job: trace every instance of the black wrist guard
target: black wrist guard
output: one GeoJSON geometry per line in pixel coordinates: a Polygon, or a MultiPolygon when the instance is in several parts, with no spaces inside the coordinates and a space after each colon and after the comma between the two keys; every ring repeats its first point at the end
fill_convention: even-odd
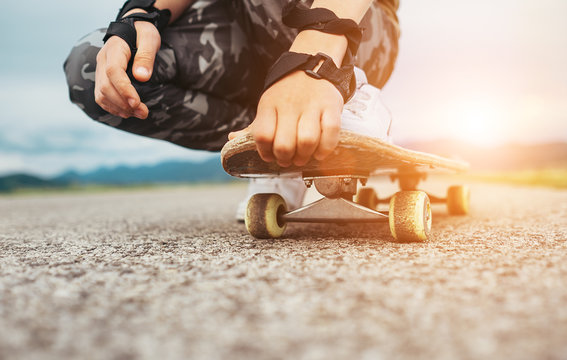
{"type": "Polygon", "coordinates": [[[133,54],[136,52],[137,34],[134,24],[137,21],[144,21],[152,23],[158,30],[161,34],[162,32],[168,24],[171,17],[171,13],[168,9],[163,10],[159,10],[153,6],[156,0],[128,0],[121,9],[117,17],[116,21],[110,23],[103,41],[105,42],[112,36],[117,36],[125,40],[133,54]],[[134,13],[124,17],[126,13],[134,9],[141,9],[147,11],[147,13],[134,13]]]}
{"type": "Polygon", "coordinates": [[[338,35],[344,35],[348,41],[347,59],[351,60],[356,54],[362,38],[362,30],[355,21],[348,19],[344,19],[338,18],[334,12],[328,9],[322,8],[318,8],[310,9],[303,5],[294,1],[284,7],[282,19],[284,24],[290,27],[298,29],[299,31],[308,30],[316,30],[327,33],[338,35]]]}
{"type": "Polygon", "coordinates": [[[272,85],[287,75],[295,71],[302,70],[308,75],[316,79],[324,79],[332,83],[338,90],[341,94],[345,103],[352,97],[356,88],[356,82],[353,65],[346,65],[340,68],[337,67],[334,62],[328,55],[321,53],[313,55],[291,52],[284,52],[269,70],[265,81],[264,92],[272,85]],[[323,63],[315,73],[314,69],[323,59],[323,63]]]}
{"type": "Polygon", "coordinates": [[[125,3],[118,13],[116,20],[120,20],[124,15],[131,10],[136,9],[140,9],[144,10],[149,13],[157,12],[161,17],[167,17],[167,21],[161,21],[161,28],[157,29],[161,31],[167,25],[171,16],[170,11],[166,9],[164,10],[160,10],[154,7],[155,0],[129,0],[125,2],[125,3]]]}
{"type": "Polygon", "coordinates": [[[105,43],[111,36],[117,36],[123,39],[129,46],[133,55],[136,51],[137,39],[137,32],[134,25],[135,21],[144,21],[152,23],[157,27],[156,23],[158,15],[155,13],[135,13],[113,22],[111,22],[103,39],[105,43]]]}

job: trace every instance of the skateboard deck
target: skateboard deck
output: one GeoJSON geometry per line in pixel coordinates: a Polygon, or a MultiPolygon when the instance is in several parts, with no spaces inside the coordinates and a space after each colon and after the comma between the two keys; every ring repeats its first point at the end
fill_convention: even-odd
{"type": "Polygon", "coordinates": [[[312,159],[302,167],[293,166],[282,168],[274,162],[270,163],[264,162],[257,153],[255,143],[251,135],[244,136],[228,142],[221,151],[222,165],[228,174],[238,177],[248,177],[290,175],[302,174],[308,177],[317,176],[357,175],[368,176],[380,173],[388,173],[413,171],[418,168],[422,171],[437,171],[462,172],[468,170],[468,164],[462,161],[450,159],[431,154],[410,150],[388,143],[384,141],[343,130],[340,134],[339,144],[333,153],[323,161],[312,159]]]}
{"type": "Polygon", "coordinates": [[[299,209],[288,211],[284,200],[279,194],[256,194],[250,198],[246,212],[245,223],[250,234],[258,238],[276,238],[281,236],[288,222],[329,222],[334,223],[389,222],[393,237],[402,241],[423,241],[428,239],[431,227],[431,203],[446,203],[450,214],[461,215],[468,213],[470,193],[467,186],[450,186],[445,197],[436,197],[419,190],[418,185],[429,172],[465,172],[468,168],[468,163],[431,154],[406,149],[381,140],[342,130],[340,133],[338,147],[323,161],[312,159],[304,166],[281,167],[274,162],[268,163],[263,161],[256,150],[256,145],[251,135],[242,136],[226,143],[221,152],[222,166],[229,175],[240,177],[301,176],[309,188],[313,183],[324,198],[299,209]],[[368,178],[377,175],[390,175],[391,179],[398,181],[401,191],[385,199],[379,199],[374,189],[365,187],[357,190],[358,183],[365,186],[368,178]],[[389,211],[377,211],[379,203],[389,203],[389,211]]]}

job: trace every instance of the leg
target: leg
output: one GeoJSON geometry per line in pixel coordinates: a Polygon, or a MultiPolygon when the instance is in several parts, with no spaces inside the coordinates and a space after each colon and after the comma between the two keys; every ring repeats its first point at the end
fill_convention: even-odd
{"type": "Polygon", "coordinates": [[[396,14],[399,4],[399,0],[381,0],[379,1],[374,1],[371,7],[361,22],[361,26],[365,29],[360,47],[357,56],[356,65],[364,70],[368,78],[369,83],[381,89],[386,83],[393,71],[398,52],[398,41],[400,34],[398,19],[396,14]]]}
{"type": "MultiPolygon", "coordinates": [[[[398,52],[399,26],[396,12],[399,6],[399,0],[375,0],[361,22],[361,26],[365,29],[362,40],[356,59],[356,65],[364,70],[368,78],[369,83],[381,89],[391,75],[398,52]]],[[[282,7],[294,0],[270,1],[241,0],[243,1],[230,1],[240,24],[249,36],[253,49],[262,65],[262,70],[266,71],[280,55],[289,48],[297,33],[295,29],[290,29],[281,22],[282,7]]],[[[302,0],[305,4],[310,5],[313,0],[302,0]]]]}
{"type": "Polygon", "coordinates": [[[231,15],[223,1],[201,0],[196,2],[162,35],[162,47],[157,56],[152,79],[146,83],[132,82],[143,100],[148,106],[151,115],[145,120],[134,118],[124,119],[107,113],[94,102],[94,74],[96,66],[96,56],[103,44],[104,30],[98,30],[80,40],[78,45],[74,47],[64,66],[70,90],[71,100],[93,119],[116,128],[141,135],[165,140],[189,148],[212,150],[219,150],[226,141],[228,132],[248,126],[254,116],[256,99],[260,88],[261,81],[256,73],[252,72],[251,56],[247,50],[248,40],[231,15]]]}

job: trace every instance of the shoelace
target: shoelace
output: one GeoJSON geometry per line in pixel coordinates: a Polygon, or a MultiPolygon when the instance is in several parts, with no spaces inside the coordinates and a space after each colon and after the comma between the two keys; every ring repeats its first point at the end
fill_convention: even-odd
{"type": "Polygon", "coordinates": [[[361,87],[356,90],[355,96],[349,102],[345,104],[344,108],[354,114],[356,117],[361,118],[362,116],[361,112],[365,111],[367,109],[367,105],[363,102],[370,99],[371,95],[363,89],[365,87],[361,87]]]}

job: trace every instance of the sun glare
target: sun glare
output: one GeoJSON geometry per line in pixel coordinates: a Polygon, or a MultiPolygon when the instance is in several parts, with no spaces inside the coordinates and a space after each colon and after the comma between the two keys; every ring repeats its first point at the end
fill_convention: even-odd
{"type": "Polygon", "coordinates": [[[474,104],[470,104],[459,111],[459,121],[455,122],[453,132],[455,138],[478,145],[487,146],[495,145],[501,141],[500,134],[500,122],[498,114],[492,107],[484,105],[474,104]]]}

